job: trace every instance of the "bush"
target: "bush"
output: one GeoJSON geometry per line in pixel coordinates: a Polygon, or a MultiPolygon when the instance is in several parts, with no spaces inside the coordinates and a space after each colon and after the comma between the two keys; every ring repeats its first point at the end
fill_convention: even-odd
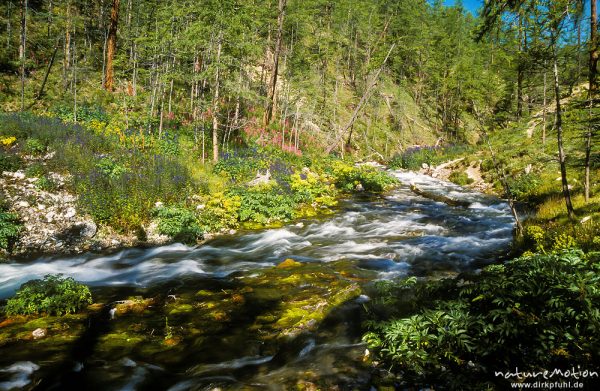
{"type": "Polygon", "coordinates": [[[395,156],[388,162],[388,166],[393,169],[399,169],[418,170],[422,168],[423,162],[430,166],[437,165],[445,161],[448,161],[467,154],[472,150],[472,147],[467,145],[452,145],[436,146],[418,146],[406,149],[403,153],[395,156]]]}
{"type": "Polygon", "coordinates": [[[109,178],[113,179],[118,178],[128,170],[125,167],[115,162],[112,158],[108,157],[104,157],[99,160],[95,165],[98,170],[109,178]]]}
{"type": "Polygon", "coordinates": [[[0,150],[0,173],[3,171],[17,171],[21,167],[23,163],[21,159],[17,156],[13,154],[6,153],[0,150]]]}
{"type": "Polygon", "coordinates": [[[39,189],[44,191],[48,191],[48,192],[57,190],[58,186],[54,180],[53,179],[46,176],[42,176],[35,182],[35,186],[39,189]]]}
{"type": "Polygon", "coordinates": [[[235,195],[226,195],[222,192],[213,194],[206,202],[203,210],[199,217],[200,227],[207,232],[217,232],[228,229],[236,229],[239,225],[238,214],[241,203],[240,197],[235,195]]]}
{"type": "Polygon", "coordinates": [[[334,178],[336,187],[344,191],[352,191],[357,189],[361,185],[364,191],[375,192],[382,192],[390,189],[398,183],[397,179],[386,172],[367,166],[356,167],[349,163],[341,161],[334,161],[329,171],[334,178]]]}
{"type": "Polygon", "coordinates": [[[263,224],[275,221],[287,221],[292,219],[295,211],[298,206],[298,202],[291,194],[283,192],[281,188],[273,186],[259,186],[247,189],[237,189],[232,192],[240,198],[239,221],[244,222],[254,222],[263,224]]]}
{"type": "Polygon", "coordinates": [[[202,237],[202,231],[197,221],[194,213],[184,208],[170,207],[161,207],[156,209],[152,212],[158,221],[158,229],[159,233],[170,236],[174,239],[187,243],[194,243],[197,239],[202,237]]]}
{"type": "Polygon", "coordinates": [[[43,142],[36,138],[31,138],[26,140],[23,150],[26,153],[32,155],[40,155],[46,152],[46,146],[43,142]]]}
{"type": "Polygon", "coordinates": [[[538,371],[542,368],[570,368],[575,364],[584,368],[598,362],[600,349],[600,264],[588,261],[580,250],[569,250],[557,254],[528,256],[485,268],[479,276],[472,276],[467,281],[457,279],[440,282],[421,283],[406,296],[413,297],[413,306],[395,306],[396,312],[381,316],[380,301],[373,300],[371,312],[376,320],[369,322],[370,331],[363,339],[377,352],[387,367],[394,366],[396,371],[404,371],[403,377],[418,382],[437,382],[451,389],[461,389],[466,384],[471,384],[474,389],[484,389],[483,382],[499,381],[492,372],[518,367],[520,371],[538,371]]]}
{"type": "Polygon", "coordinates": [[[26,176],[30,178],[38,178],[42,176],[44,174],[45,170],[43,165],[38,163],[33,163],[35,164],[30,165],[25,171],[26,176]]]}
{"type": "Polygon", "coordinates": [[[513,198],[520,200],[526,200],[530,198],[535,196],[541,181],[538,176],[532,173],[519,175],[515,178],[508,178],[508,186],[511,194],[513,198]]]}
{"type": "Polygon", "coordinates": [[[17,240],[22,229],[22,226],[19,220],[18,215],[5,211],[1,205],[0,208],[0,249],[10,250],[15,241],[17,240]]]}
{"type": "Polygon", "coordinates": [[[462,171],[453,171],[449,177],[449,180],[454,183],[461,186],[469,185],[469,184],[473,183],[473,179],[472,179],[468,176],[466,172],[462,171]]]}
{"type": "Polygon", "coordinates": [[[8,300],[5,310],[7,315],[11,316],[16,315],[30,315],[35,314],[56,315],[60,316],[66,314],[75,313],[92,303],[92,296],[88,287],[75,281],[73,278],[63,278],[62,275],[46,275],[43,280],[34,280],[24,283],[16,293],[15,297],[8,300]]]}

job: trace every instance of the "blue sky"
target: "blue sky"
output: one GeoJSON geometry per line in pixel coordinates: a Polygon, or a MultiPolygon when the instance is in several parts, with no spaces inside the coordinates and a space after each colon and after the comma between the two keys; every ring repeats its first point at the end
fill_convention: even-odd
{"type": "MultiPolygon", "coordinates": [[[[474,14],[476,14],[478,9],[480,8],[484,1],[482,0],[463,0],[463,6],[474,14]]],[[[453,5],[455,2],[455,0],[445,0],[443,4],[449,5],[453,5]]]]}

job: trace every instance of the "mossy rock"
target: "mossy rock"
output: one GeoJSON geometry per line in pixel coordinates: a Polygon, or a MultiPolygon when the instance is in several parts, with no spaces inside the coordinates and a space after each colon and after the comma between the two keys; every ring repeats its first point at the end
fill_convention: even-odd
{"type": "Polygon", "coordinates": [[[301,263],[294,260],[290,258],[289,258],[287,259],[286,259],[282,262],[276,266],[276,268],[281,269],[285,269],[294,268],[298,267],[302,265],[301,263]]]}

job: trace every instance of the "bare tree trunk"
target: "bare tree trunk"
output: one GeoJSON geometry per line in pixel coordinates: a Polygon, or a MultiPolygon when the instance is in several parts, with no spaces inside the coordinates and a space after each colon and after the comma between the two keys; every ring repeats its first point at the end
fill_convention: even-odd
{"type": "Polygon", "coordinates": [[[64,47],[63,70],[63,77],[65,89],[67,88],[68,84],[67,72],[70,66],[71,56],[70,52],[71,44],[71,14],[70,16],[71,9],[70,2],[67,2],[66,19],[65,38],[64,47]]]}
{"type": "Polygon", "coordinates": [[[543,114],[542,123],[542,142],[544,146],[546,142],[546,127],[547,95],[547,78],[546,65],[546,61],[544,61],[543,87],[543,110],[542,116],[543,114]]]}
{"type": "Polygon", "coordinates": [[[286,4],[287,0],[279,0],[278,7],[278,25],[274,58],[274,65],[268,93],[267,106],[265,111],[264,122],[263,120],[265,126],[270,123],[276,102],[276,88],[278,73],[279,59],[281,51],[283,34],[283,28],[286,4]]]}
{"type": "Polygon", "coordinates": [[[523,16],[519,14],[518,25],[518,53],[517,76],[517,118],[520,119],[522,115],[523,89],[523,83],[524,75],[522,62],[523,42],[523,22],[522,20],[523,16]]]}
{"type": "Polygon", "coordinates": [[[120,0],[113,0],[110,17],[110,23],[108,35],[107,48],[106,70],[105,81],[105,89],[110,92],[114,91],[114,77],[113,62],[116,49],[117,34],[119,14],[119,8],[120,0]]]}
{"type": "Polygon", "coordinates": [[[31,108],[35,103],[38,100],[43,96],[45,87],[47,83],[48,77],[55,60],[60,44],[61,39],[59,38],[57,41],[50,60],[41,85],[40,89],[35,97],[33,102],[27,108],[31,108]]]}
{"type": "Polygon", "coordinates": [[[20,0],[20,14],[21,24],[20,43],[19,52],[21,88],[21,111],[23,111],[25,107],[25,68],[26,46],[26,21],[28,4],[28,0],[20,0]]]}
{"type": "Polygon", "coordinates": [[[373,77],[366,89],[361,99],[357,105],[350,120],[342,130],[334,142],[325,150],[328,155],[344,138],[346,132],[351,128],[355,121],[362,106],[365,102],[369,96],[378,79],[380,74],[384,67],[395,46],[395,42],[390,48],[382,64],[373,77]]]}
{"type": "Polygon", "coordinates": [[[562,113],[560,101],[560,90],[558,69],[557,48],[557,44],[555,41],[553,51],[553,63],[554,83],[556,107],[555,114],[555,124],[557,132],[557,138],[559,159],[562,184],[562,189],[565,200],[568,216],[570,219],[574,219],[575,216],[570,193],[567,176],[565,154],[563,145],[562,130],[562,113]]]}
{"type": "Polygon", "coordinates": [[[220,61],[222,46],[222,31],[218,38],[218,44],[216,62],[215,87],[215,91],[213,96],[212,113],[213,127],[212,132],[213,154],[213,162],[217,162],[219,158],[218,133],[218,125],[219,127],[218,118],[219,99],[220,75],[220,61]]]}
{"type": "Polygon", "coordinates": [[[589,202],[590,190],[590,168],[592,140],[593,134],[592,109],[597,88],[596,76],[598,59],[597,24],[597,11],[596,0],[591,0],[590,3],[591,12],[590,23],[590,49],[589,72],[589,119],[586,137],[585,160],[585,178],[584,183],[585,203],[589,202]]]}

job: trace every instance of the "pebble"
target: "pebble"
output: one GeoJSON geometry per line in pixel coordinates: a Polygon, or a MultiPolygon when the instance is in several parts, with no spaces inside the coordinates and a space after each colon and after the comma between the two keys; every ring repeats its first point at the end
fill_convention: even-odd
{"type": "Polygon", "coordinates": [[[36,339],[42,338],[46,336],[47,333],[46,330],[41,328],[36,328],[32,333],[33,338],[36,339]]]}

